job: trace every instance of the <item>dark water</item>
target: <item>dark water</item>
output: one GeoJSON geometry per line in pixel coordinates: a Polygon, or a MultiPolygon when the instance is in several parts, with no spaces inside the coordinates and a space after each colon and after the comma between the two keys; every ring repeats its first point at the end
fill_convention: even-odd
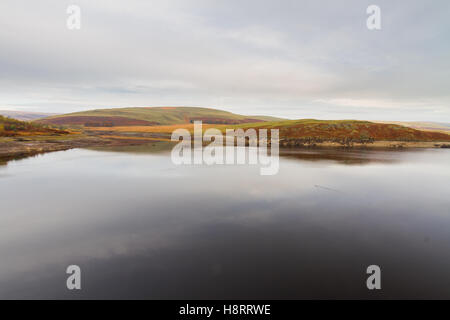
{"type": "Polygon", "coordinates": [[[313,151],[291,152],[281,158],[279,175],[260,176],[258,166],[173,166],[167,153],[131,149],[126,152],[75,150],[53,153],[12,162],[0,167],[0,298],[141,298],[220,299],[375,298],[450,298],[450,150],[439,150],[390,152],[378,151],[313,151]],[[66,267],[71,264],[80,265],[82,272],[82,291],[66,290],[66,267]],[[382,289],[376,292],[366,289],[366,267],[372,264],[380,265],[382,289]]]}

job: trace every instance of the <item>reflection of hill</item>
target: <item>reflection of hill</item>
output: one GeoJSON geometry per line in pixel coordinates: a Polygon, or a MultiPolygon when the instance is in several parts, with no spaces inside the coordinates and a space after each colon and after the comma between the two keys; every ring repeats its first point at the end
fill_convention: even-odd
{"type": "Polygon", "coordinates": [[[280,150],[280,156],[291,159],[305,161],[317,162],[322,161],[333,161],[341,164],[352,165],[359,165],[373,163],[391,163],[399,161],[398,153],[403,152],[398,150],[395,151],[391,150],[387,151],[379,150],[350,150],[331,148],[325,148],[321,149],[290,149],[288,150],[284,149],[280,150]]]}

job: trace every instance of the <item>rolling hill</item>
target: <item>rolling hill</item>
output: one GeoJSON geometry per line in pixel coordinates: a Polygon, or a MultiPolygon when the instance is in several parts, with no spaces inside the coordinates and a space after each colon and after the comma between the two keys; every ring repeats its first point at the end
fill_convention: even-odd
{"type": "Polygon", "coordinates": [[[303,119],[301,120],[291,120],[270,122],[251,124],[242,124],[234,126],[237,128],[256,128],[279,129],[280,137],[287,140],[308,141],[314,141],[321,142],[325,141],[340,142],[361,142],[384,141],[450,141],[450,135],[444,133],[419,130],[395,124],[376,123],[367,121],[347,120],[325,120],[303,119]]]}
{"type": "MultiPolygon", "coordinates": [[[[279,129],[280,137],[282,145],[287,144],[290,146],[299,146],[306,144],[310,145],[316,143],[330,142],[347,145],[353,143],[369,143],[377,141],[427,142],[446,142],[450,141],[450,135],[444,133],[424,131],[414,129],[398,125],[375,123],[366,121],[348,120],[324,120],[305,119],[301,120],[291,120],[249,123],[243,123],[235,125],[211,124],[203,124],[203,130],[211,128],[216,128],[220,130],[225,134],[225,129],[247,129],[251,128],[258,129],[264,128],[269,129],[279,129]]],[[[106,127],[97,127],[88,129],[91,134],[96,134],[113,136],[138,137],[149,137],[170,139],[171,133],[178,128],[185,128],[193,133],[194,127],[192,123],[160,126],[128,126],[106,127]]]]}
{"type": "Polygon", "coordinates": [[[204,125],[204,129],[214,127],[224,130],[228,128],[256,128],[279,129],[281,139],[289,145],[297,145],[327,142],[334,142],[342,144],[355,143],[365,143],[377,141],[421,141],[426,142],[437,141],[450,142],[450,135],[442,132],[423,131],[397,124],[350,120],[318,120],[312,119],[288,120],[264,116],[246,116],[215,109],[191,107],[144,107],[140,108],[127,108],[103,109],[60,115],[37,120],[36,122],[42,124],[60,125],[83,128],[87,134],[101,135],[111,137],[119,135],[128,137],[162,137],[169,138],[172,131],[177,128],[182,127],[193,131],[192,123],[196,120],[201,120],[204,125]]]}
{"type": "Polygon", "coordinates": [[[236,114],[229,112],[215,109],[192,107],[135,107],[131,108],[125,108],[103,109],[60,115],[37,120],[40,123],[71,126],[98,127],[133,126],[143,126],[170,125],[191,123],[196,120],[200,120],[204,123],[211,124],[231,124],[250,123],[281,120],[279,118],[264,116],[248,116],[236,114]]]}
{"type": "Polygon", "coordinates": [[[1,116],[0,117],[0,137],[30,136],[35,135],[53,135],[68,134],[68,132],[66,131],[48,128],[41,124],[22,121],[1,116]]]}

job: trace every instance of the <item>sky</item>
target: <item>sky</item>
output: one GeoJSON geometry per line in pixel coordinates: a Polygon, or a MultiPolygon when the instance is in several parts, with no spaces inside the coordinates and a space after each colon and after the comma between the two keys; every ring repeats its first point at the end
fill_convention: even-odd
{"type": "Polygon", "coordinates": [[[0,109],[62,113],[102,108],[148,106],[196,106],[216,108],[249,115],[269,115],[293,118],[392,120],[450,122],[450,0],[342,0],[294,0],[238,0],[216,1],[178,0],[153,1],[133,0],[72,0],[1,0],[0,5],[0,109]],[[369,30],[366,25],[368,5],[378,5],[381,11],[381,30],[369,30]],[[68,5],[78,5],[81,10],[81,29],[73,30],[67,29],[68,5]]]}

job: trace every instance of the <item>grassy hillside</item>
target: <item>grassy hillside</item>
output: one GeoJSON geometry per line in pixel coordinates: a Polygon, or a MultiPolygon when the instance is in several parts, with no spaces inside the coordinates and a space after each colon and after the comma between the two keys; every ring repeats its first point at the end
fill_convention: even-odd
{"type": "Polygon", "coordinates": [[[52,135],[67,134],[68,132],[60,130],[49,128],[41,124],[26,122],[1,116],[0,117],[0,137],[28,136],[29,135],[52,135]]]}
{"type": "MultiPolygon", "coordinates": [[[[279,129],[280,135],[280,139],[296,145],[304,143],[335,142],[342,144],[347,144],[352,142],[363,143],[378,141],[395,141],[426,142],[439,141],[443,142],[450,141],[450,135],[443,133],[422,131],[398,125],[375,123],[366,121],[346,120],[324,120],[304,119],[302,120],[289,120],[253,123],[243,123],[235,125],[211,124],[203,124],[203,130],[210,128],[215,128],[220,129],[224,134],[226,129],[241,129],[256,128],[279,129]]],[[[194,128],[194,124],[181,124],[161,126],[126,126],[90,128],[89,131],[99,134],[107,134],[131,136],[165,136],[169,139],[171,133],[178,128],[183,128],[193,132],[194,128]]]]}
{"type": "Polygon", "coordinates": [[[293,139],[319,141],[356,142],[385,141],[450,141],[450,135],[444,133],[423,131],[399,125],[393,124],[374,123],[367,121],[345,120],[324,120],[305,119],[301,120],[291,120],[250,124],[242,124],[234,126],[236,128],[257,128],[280,129],[280,138],[285,139],[293,139]]]}
{"type": "Polygon", "coordinates": [[[220,110],[206,108],[188,107],[137,107],[135,108],[125,108],[103,109],[74,113],[50,117],[38,120],[38,122],[43,123],[61,125],[69,125],[93,127],[135,126],[169,125],[190,123],[196,120],[200,120],[204,123],[225,124],[234,124],[256,122],[280,120],[279,118],[263,116],[246,116],[220,110]]]}
{"type": "Polygon", "coordinates": [[[298,145],[304,143],[336,142],[346,144],[354,142],[363,143],[377,141],[450,141],[450,135],[440,132],[424,131],[396,124],[378,123],[366,121],[346,120],[316,120],[312,119],[292,120],[284,120],[270,117],[258,116],[246,116],[215,109],[188,107],[150,107],[146,108],[122,108],[94,110],[50,117],[38,120],[37,123],[86,127],[90,133],[101,134],[107,132],[130,136],[144,136],[150,134],[169,134],[179,126],[191,130],[193,129],[192,123],[196,120],[202,120],[204,129],[214,127],[224,130],[228,128],[275,128],[280,130],[280,138],[291,144],[298,145]]]}

